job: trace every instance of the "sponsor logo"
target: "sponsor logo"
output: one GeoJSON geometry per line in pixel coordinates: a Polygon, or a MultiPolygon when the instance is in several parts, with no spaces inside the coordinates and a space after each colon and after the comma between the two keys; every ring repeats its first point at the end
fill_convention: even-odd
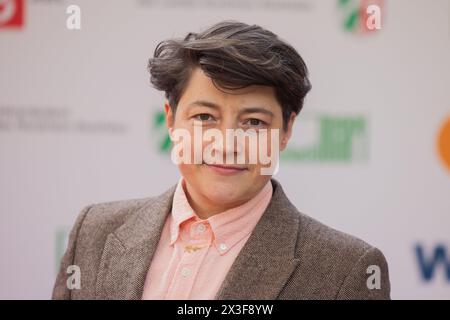
{"type": "Polygon", "coordinates": [[[445,120],[444,122],[438,133],[437,142],[437,151],[442,163],[446,168],[450,170],[450,117],[445,120]]]}
{"type": "Polygon", "coordinates": [[[422,244],[417,244],[415,248],[415,252],[421,278],[424,282],[429,282],[435,278],[438,273],[442,273],[446,281],[450,283],[450,258],[449,254],[448,247],[442,244],[435,245],[435,246],[428,250],[426,250],[422,244]]]}
{"type": "Polygon", "coordinates": [[[0,0],[0,29],[19,29],[23,27],[24,23],[24,0],[0,0]]]}
{"type": "Polygon", "coordinates": [[[365,34],[374,33],[382,28],[382,20],[384,8],[384,0],[338,0],[338,8],[341,15],[341,25],[344,30],[352,33],[365,34]]]}
{"type": "Polygon", "coordinates": [[[368,158],[368,122],[365,116],[359,115],[352,116],[340,115],[316,114],[314,115],[306,114],[299,120],[303,122],[296,124],[300,131],[295,135],[299,137],[290,141],[285,151],[280,154],[281,160],[295,162],[343,163],[358,162],[365,162],[368,158]]]}

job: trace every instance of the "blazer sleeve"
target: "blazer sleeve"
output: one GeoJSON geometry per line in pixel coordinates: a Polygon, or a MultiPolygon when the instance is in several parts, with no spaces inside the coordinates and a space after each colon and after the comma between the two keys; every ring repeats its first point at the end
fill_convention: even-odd
{"type": "Polygon", "coordinates": [[[61,261],[59,270],[54,286],[52,294],[52,300],[71,300],[71,291],[66,284],[68,277],[67,269],[69,266],[74,264],[78,235],[84,220],[92,205],[88,205],[79,214],[71,231],[69,236],[68,245],[64,255],[63,256],[61,261]]]}
{"type": "Polygon", "coordinates": [[[346,277],[337,294],[337,299],[345,300],[349,299],[354,300],[371,300],[375,299],[380,300],[386,300],[390,299],[390,282],[387,262],[382,252],[378,248],[372,247],[361,256],[355,264],[350,272],[346,277]]]}

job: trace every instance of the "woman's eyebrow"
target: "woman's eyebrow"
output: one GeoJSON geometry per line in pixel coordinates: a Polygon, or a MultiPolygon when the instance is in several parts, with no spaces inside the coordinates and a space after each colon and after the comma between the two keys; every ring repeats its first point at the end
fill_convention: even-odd
{"type": "Polygon", "coordinates": [[[192,102],[187,106],[190,107],[195,106],[195,105],[199,106],[203,106],[215,109],[220,109],[220,106],[217,104],[209,101],[203,100],[197,100],[192,102]]]}
{"type": "MultiPolygon", "coordinates": [[[[238,113],[242,114],[255,113],[263,113],[268,115],[272,117],[274,116],[273,112],[272,112],[266,108],[262,107],[245,107],[238,113]]],[[[213,102],[205,100],[196,100],[188,104],[188,107],[197,106],[202,106],[212,108],[217,110],[221,109],[219,105],[213,102]]]]}
{"type": "Polygon", "coordinates": [[[243,108],[240,112],[241,114],[250,113],[263,113],[268,115],[272,117],[274,116],[273,112],[263,107],[246,107],[248,108],[243,108]]]}

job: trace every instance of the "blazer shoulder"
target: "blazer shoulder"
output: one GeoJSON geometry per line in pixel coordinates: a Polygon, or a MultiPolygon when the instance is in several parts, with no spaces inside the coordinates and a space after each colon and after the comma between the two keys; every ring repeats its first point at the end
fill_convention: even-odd
{"type": "Polygon", "coordinates": [[[154,197],[105,202],[92,204],[85,206],[78,215],[70,233],[67,248],[62,258],[58,274],[55,283],[52,295],[52,299],[70,299],[81,297],[93,299],[96,296],[94,291],[97,271],[103,249],[107,236],[122,225],[128,219],[139,212],[140,208],[152,202],[154,197]],[[66,282],[68,278],[67,268],[72,265],[76,265],[82,270],[83,280],[82,290],[74,293],[66,287],[66,282]]]}
{"type": "MultiPolygon", "coordinates": [[[[369,298],[380,299],[389,298],[390,287],[387,262],[383,254],[379,249],[356,237],[328,226],[305,214],[299,212],[299,229],[296,253],[299,260],[299,274],[308,275],[297,283],[310,290],[306,295],[310,297],[332,299],[365,299],[369,298]],[[377,267],[381,275],[382,290],[368,290],[367,281],[373,266],[377,267]]],[[[299,280],[294,276],[293,281],[299,280]]]]}
{"type": "Polygon", "coordinates": [[[332,251],[348,257],[349,258],[356,258],[361,256],[365,252],[373,247],[372,245],[355,236],[349,234],[326,225],[319,221],[303,213],[299,213],[300,219],[300,229],[299,236],[300,244],[306,245],[318,251],[332,251]]]}
{"type": "Polygon", "coordinates": [[[111,232],[116,229],[121,225],[129,218],[138,212],[143,207],[152,203],[155,197],[146,197],[142,198],[130,199],[96,203],[85,206],[82,212],[86,216],[84,216],[82,225],[83,229],[88,228],[96,228],[109,229],[107,231],[111,232]]]}

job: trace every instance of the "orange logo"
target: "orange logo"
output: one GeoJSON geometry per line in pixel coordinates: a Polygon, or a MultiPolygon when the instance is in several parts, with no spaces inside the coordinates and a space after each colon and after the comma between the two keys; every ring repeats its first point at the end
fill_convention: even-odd
{"type": "Polygon", "coordinates": [[[438,134],[438,151],[442,161],[447,168],[450,169],[450,116],[444,123],[438,134]]]}

